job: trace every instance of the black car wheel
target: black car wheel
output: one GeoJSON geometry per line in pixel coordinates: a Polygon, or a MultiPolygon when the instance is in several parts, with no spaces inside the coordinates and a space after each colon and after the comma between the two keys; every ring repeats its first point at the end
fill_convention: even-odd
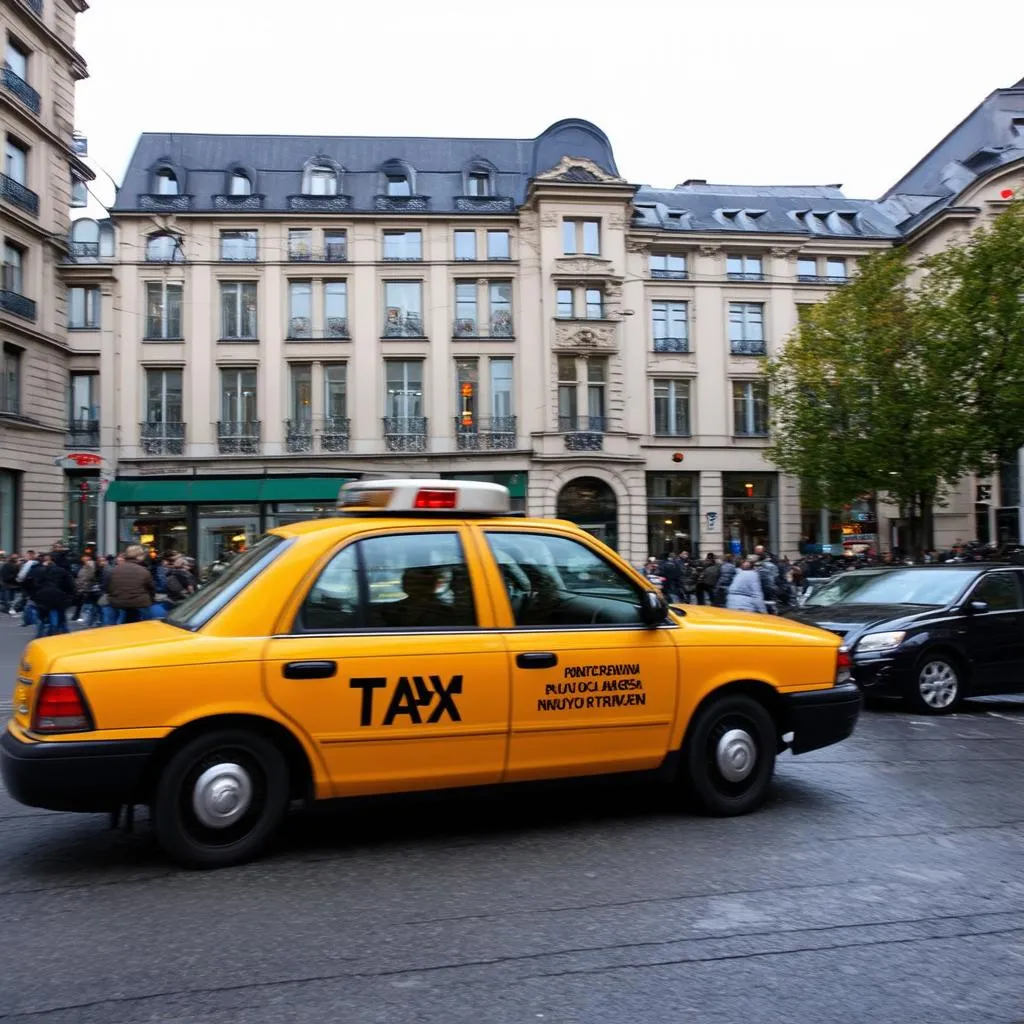
{"type": "Polygon", "coordinates": [[[925,655],[917,665],[908,694],[908,702],[917,713],[935,715],[948,714],[954,710],[962,697],[962,669],[952,656],[943,652],[925,655]]]}
{"type": "Polygon", "coordinates": [[[713,816],[735,816],[754,810],[764,802],[773,775],[777,740],[774,720],[763,705],[752,698],[739,693],[714,699],[697,713],[684,749],[684,767],[689,788],[700,809],[713,816]]]}
{"type": "Polygon", "coordinates": [[[286,761],[280,751],[265,737],[240,730],[222,730],[199,735],[171,756],[159,779],[153,809],[153,821],[158,840],[167,854],[181,865],[194,868],[214,868],[240,863],[257,855],[278,826],[289,804],[289,776],[286,761]]]}

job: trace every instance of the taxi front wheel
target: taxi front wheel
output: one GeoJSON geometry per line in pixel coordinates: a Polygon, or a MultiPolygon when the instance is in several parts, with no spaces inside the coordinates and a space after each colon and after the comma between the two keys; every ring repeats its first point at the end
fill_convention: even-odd
{"type": "Polygon", "coordinates": [[[776,744],[775,723],[766,708],[756,700],[742,693],[715,698],[698,711],[684,749],[684,767],[690,793],[701,810],[713,816],[734,816],[752,811],[764,802],[774,771],[776,744]]]}
{"type": "Polygon", "coordinates": [[[172,755],[159,778],[152,814],[157,838],[167,854],[181,865],[194,868],[215,868],[242,862],[258,855],[281,821],[289,803],[289,775],[284,756],[267,738],[241,730],[219,730],[195,737],[172,755]]]}

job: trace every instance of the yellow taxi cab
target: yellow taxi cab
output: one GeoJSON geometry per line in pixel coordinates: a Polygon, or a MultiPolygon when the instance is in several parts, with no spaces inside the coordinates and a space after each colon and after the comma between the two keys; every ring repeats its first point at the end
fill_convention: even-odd
{"type": "Polygon", "coordinates": [[[295,802],[638,771],[657,773],[684,786],[701,809],[718,816],[748,812],[764,802],[779,751],[801,753],[840,741],[852,732],[863,701],[849,677],[849,654],[831,633],[776,618],[694,606],[671,609],[645,579],[593,536],[569,522],[513,517],[505,488],[476,482],[396,480],[346,484],[340,491],[338,517],[277,528],[232,561],[223,573],[160,620],[49,637],[28,645],[14,690],[14,713],[0,742],[0,768],[9,793],[25,805],[93,813],[148,805],[156,835],[169,857],[187,866],[219,867],[256,856],[295,802]]]}

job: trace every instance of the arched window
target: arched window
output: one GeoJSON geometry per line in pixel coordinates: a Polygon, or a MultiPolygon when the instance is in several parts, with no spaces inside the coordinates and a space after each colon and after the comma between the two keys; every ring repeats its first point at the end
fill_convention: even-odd
{"type": "Polygon", "coordinates": [[[253,189],[252,182],[247,174],[241,170],[236,170],[232,172],[230,180],[230,194],[236,196],[247,196],[252,194],[253,189]]]}
{"type": "Polygon", "coordinates": [[[155,176],[155,190],[157,195],[180,195],[180,186],[176,175],[173,170],[166,168],[158,170],[155,176]]]}
{"type": "Polygon", "coordinates": [[[115,256],[115,235],[113,225],[108,221],[99,224],[99,254],[101,259],[113,259],[115,256]]]}
{"type": "Polygon", "coordinates": [[[70,235],[70,255],[75,262],[91,262],[97,259],[100,253],[100,228],[96,221],[88,218],[83,218],[73,222],[70,235]]]}
{"type": "Polygon", "coordinates": [[[334,196],[339,194],[339,186],[340,168],[325,159],[318,158],[307,163],[303,175],[303,194],[314,196],[334,196]]]}
{"type": "Polygon", "coordinates": [[[384,194],[390,197],[407,197],[415,194],[415,173],[412,167],[402,160],[398,159],[391,159],[382,164],[380,170],[382,178],[381,186],[384,194]]]}
{"type": "Polygon", "coordinates": [[[180,262],[184,260],[180,239],[173,235],[166,233],[159,233],[150,236],[147,242],[146,251],[146,260],[150,262],[180,262]]]}

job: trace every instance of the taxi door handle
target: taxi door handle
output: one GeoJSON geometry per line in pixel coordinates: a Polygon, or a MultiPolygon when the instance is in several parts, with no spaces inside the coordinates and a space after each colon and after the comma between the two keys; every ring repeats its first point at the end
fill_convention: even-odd
{"type": "Polygon", "coordinates": [[[337,670],[337,662],[326,661],[302,661],[287,663],[283,669],[284,678],[293,679],[323,679],[335,677],[337,670]]]}
{"type": "Polygon", "coordinates": [[[556,666],[558,661],[556,654],[548,652],[530,652],[528,653],[521,653],[516,656],[516,663],[517,667],[525,669],[544,669],[556,666]]]}

